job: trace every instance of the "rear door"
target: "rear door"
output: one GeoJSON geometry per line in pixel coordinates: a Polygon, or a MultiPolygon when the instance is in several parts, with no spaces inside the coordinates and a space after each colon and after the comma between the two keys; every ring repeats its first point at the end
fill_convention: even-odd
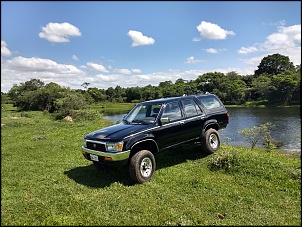
{"type": "Polygon", "coordinates": [[[205,113],[200,109],[199,105],[195,102],[193,97],[187,98],[182,100],[181,102],[183,107],[184,115],[184,119],[183,132],[186,136],[186,140],[196,139],[196,138],[200,137],[202,129],[205,120],[205,113]]]}

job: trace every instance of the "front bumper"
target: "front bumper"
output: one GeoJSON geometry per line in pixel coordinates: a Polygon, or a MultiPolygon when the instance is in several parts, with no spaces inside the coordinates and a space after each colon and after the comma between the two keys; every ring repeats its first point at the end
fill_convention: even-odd
{"type": "Polygon", "coordinates": [[[90,154],[97,155],[99,160],[99,162],[103,163],[108,164],[120,163],[120,165],[123,165],[127,163],[130,155],[130,150],[119,152],[104,152],[92,150],[82,146],[82,153],[86,159],[92,161],[90,157],[90,154]]]}

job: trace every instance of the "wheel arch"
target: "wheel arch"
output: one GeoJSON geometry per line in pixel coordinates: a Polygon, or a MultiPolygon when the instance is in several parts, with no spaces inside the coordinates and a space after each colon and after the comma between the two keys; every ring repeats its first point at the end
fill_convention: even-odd
{"type": "Polygon", "coordinates": [[[215,129],[217,132],[219,129],[219,125],[217,121],[213,119],[212,120],[206,121],[202,130],[202,135],[204,135],[207,130],[211,128],[215,129]]]}
{"type": "Polygon", "coordinates": [[[130,149],[131,150],[129,159],[131,159],[131,158],[133,155],[141,150],[149,150],[154,156],[157,152],[158,154],[159,149],[157,144],[155,140],[152,138],[144,138],[131,144],[130,149]]]}

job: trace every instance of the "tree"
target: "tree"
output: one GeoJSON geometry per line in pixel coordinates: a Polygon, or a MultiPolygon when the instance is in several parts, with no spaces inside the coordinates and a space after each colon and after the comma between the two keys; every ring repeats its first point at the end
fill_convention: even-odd
{"type": "Polygon", "coordinates": [[[266,73],[270,75],[274,75],[281,74],[288,70],[295,70],[295,67],[291,61],[290,63],[289,57],[276,53],[278,54],[268,55],[269,56],[263,58],[259,65],[257,70],[254,71],[256,77],[261,76],[259,75],[264,74],[266,73]]]}
{"type": "Polygon", "coordinates": [[[105,101],[107,97],[104,90],[96,88],[88,88],[87,93],[93,98],[94,102],[96,102],[105,101]]]}
{"type": "Polygon", "coordinates": [[[126,95],[125,90],[125,89],[118,85],[114,88],[114,94],[113,99],[114,97],[115,101],[119,102],[123,102],[124,101],[125,93],[126,95]]]}
{"type": "Polygon", "coordinates": [[[252,85],[255,99],[264,100],[268,98],[268,94],[271,89],[271,78],[267,76],[264,74],[263,74],[258,77],[253,79],[252,81],[252,85]]]}
{"type": "Polygon", "coordinates": [[[185,82],[185,80],[181,78],[180,78],[176,80],[175,84],[184,84],[185,82]]]}
{"type": "Polygon", "coordinates": [[[85,88],[86,90],[90,84],[91,83],[85,82],[81,85],[81,86],[85,88]]]}
{"type": "Polygon", "coordinates": [[[137,101],[137,102],[142,100],[142,95],[143,91],[141,87],[135,86],[137,87],[132,87],[128,88],[125,90],[127,98],[127,102],[132,102],[133,100],[137,101]]]}
{"type": "Polygon", "coordinates": [[[56,105],[58,108],[58,110],[55,116],[56,119],[62,119],[66,116],[69,115],[73,116],[73,115],[75,112],[75,110],[80,110],[88,108],[89,104],[88,104],[87,100],[84,95],[74,91],[68,91],[63,97],[56,100],[56,105]]]}
{"type": "Polygon", "coordinates": [[[142,98],[145,100],[151,100],[156,98],[156,87],[149,84],[150,85],[145,86],[143,89],[144,92],[142,94],[142,98]]]}
{"type": "Polygon", "coordinates": [[[272,137],[271,136],[271,129],[274,125],[270,122],[266,122],[268,123],[261,124],[260,126],[255,126],[252,128],[245,128],[237,132],[246,139],[251,145],[251,149],[252,151],[257,144],[257,142],[262,140],[262,143],[267,150],[272,150],[270,149],[276,148],[276,144],[275,146],[276,141],[273,141],[272,137]]]}
{"type": "Polygon", "coordinates": [[[114,99],[115,93],[115,89],[113,87],[109,87],[106,91],[106,94],[110,102],[111,100],[112,102],[113,97],[114,99]]]}
{"type": "Polygon", "coordinates": [[[25,93],[31,91],[35,91],[43,87],[44,87],[44,82],[38,79],[32,79],[28,81],[27,81],[24,83],[20,83],[20,85],[18,85],[14,84],[12,88],[8,91],[8,95],[14,103],[14,106],[17,106],[17,103],[21,96],[25,93]]]}
{"type": "Polygon", "coordinates": [[[300,88],[300,78],[296,78],[291,75],[283,75],[279,74],[274,76],[273,75],[272,84],[273,90],[270,94],[270,101],[276,102],[289,103],[292,99],[293,95],[295,91],[299,86],[300,88]]]}
{"type": "Polygon", "coordinates": [[[159,85],[160,88],[163,88],[171,86],[173,84],[172,81],[167,81],[163,82],[160,82],[159,85]]]}
{"type": "Polygon", "coordinates": [[[23,90],[26,91],[32,91],[37,90],[43,87],[44,86],[44,82],[39,79],[31,79],[30,81],[26,81],[23,85],[23,90]]]}
{"type": "Polygon", "coordinates": [[[198,89],[201,91],[206,92],[210,92],[211,94],[215,88],[217,89],[222,80],[226,77],[225,76],[223,73],[217,72],[208,72],[210,73],[206,73],[201,76],[198,77],[195,81],[198,85],[199,83],[198,89]]]}

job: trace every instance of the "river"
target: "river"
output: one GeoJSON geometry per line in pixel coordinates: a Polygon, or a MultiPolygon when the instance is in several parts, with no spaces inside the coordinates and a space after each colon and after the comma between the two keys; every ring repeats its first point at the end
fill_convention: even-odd
{"type": "MultiPolygon", "coordinates": [[[[250,146],[243,136],[241,136],[238,132],[245,128],[252,128],[268,122],[272,123],[273,127],[271,129],[271,135],[274,140],[280,141],[285,144],[278,149],[289,151],[301,151],[301,124],[300,107],[264,107],[266,108],[258,107],[226,107],[230,115],[230,122],[226,128],[220,131],[221,138],[221,142],[230,144],[231,145],[235,145],[250,146]]],[[[127,113],[122,114],[118,114],[108,115],[104,115],[104,118],[108,119],[114,122],[121,121],[126,114],[127,113]]]]}

